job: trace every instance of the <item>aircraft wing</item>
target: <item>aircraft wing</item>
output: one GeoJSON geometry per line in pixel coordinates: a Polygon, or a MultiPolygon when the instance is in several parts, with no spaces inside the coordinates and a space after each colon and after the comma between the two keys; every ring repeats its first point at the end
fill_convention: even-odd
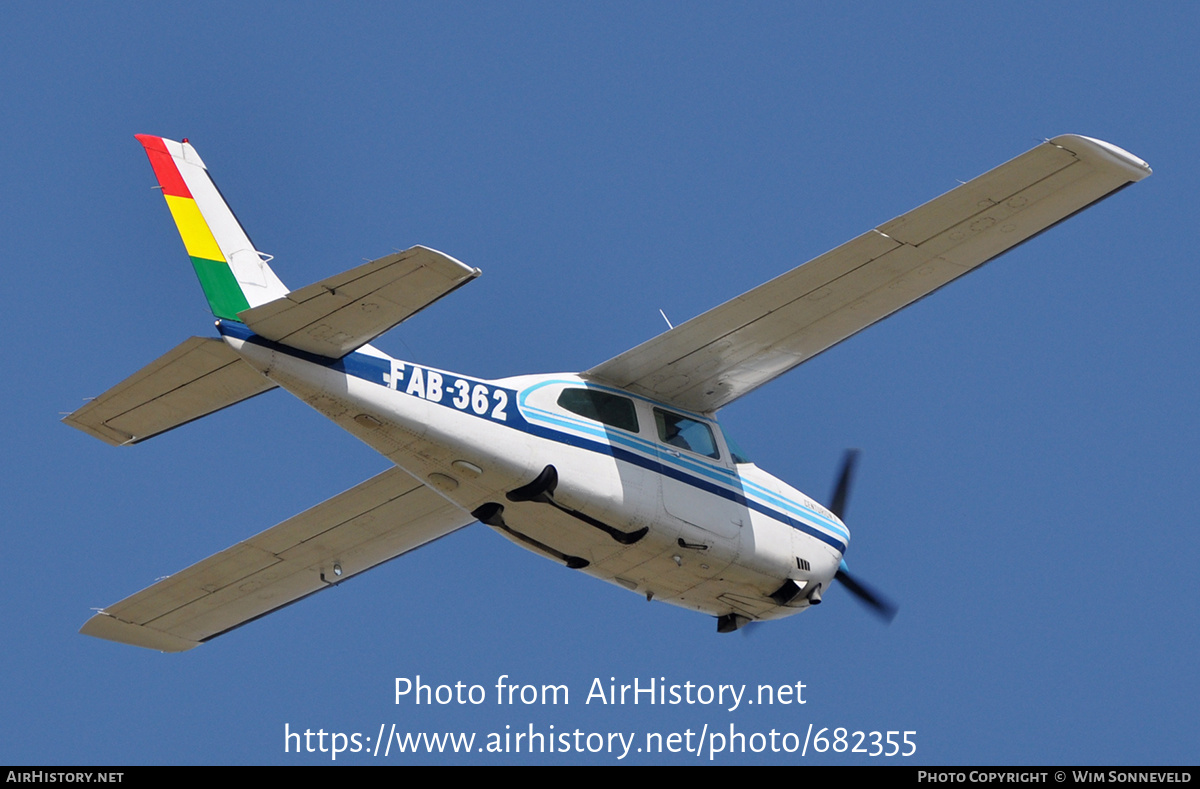
{"type": "Polygon", "coordinates": [[[405,251],[389,255],[287,294],[282,297],[239,313],[238,318],[258,335],[287,346],[329,358],[340,358],[370,341],[479,275],[480,271],[437,251],[421,246],[415,246],[405,251]]]}
{"type": "Polygon", "coordinates": [[[231,547],[95,614],[79,632],[114,641],[170,652],[185,651],[230,630],[430,542],[475,521],[471,515],[453,505],[399,468],[390,469],[276,526],[231,547]]]}
{"type": "Polygon", "coordinates": [[[780,276],[587,371],[586,376],[697,412],[714,411],[1092,204],[1151,173],[1146,163],[1114,145],[1073,134],[1054,138],[979,177],[780,276]]]}
{"type": "Polygon", "coordinates": [[[276,387],[276,385],[249,365],[221,339],[192,337],[152,363],[64,418],[65,423],[115,446],[136,443],[276,387]]]}

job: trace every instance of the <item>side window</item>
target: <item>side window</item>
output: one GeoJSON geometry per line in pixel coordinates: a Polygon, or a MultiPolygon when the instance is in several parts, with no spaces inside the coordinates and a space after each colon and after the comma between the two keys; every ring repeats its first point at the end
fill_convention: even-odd
{"type": "Polygon", "coordinates": [[[557,401],[558,405],[568,411],[609,426],[636,433],[639,429],[634,402],[628,398],[594,389],[569,388],[563,390],[557,401]]]}
{"type": "Polygon", "coordinates": [[[681,415],[654,408],[658,436],[664,443],[714,458],[720,458],[711,430],[706,424],[681,415]]]}

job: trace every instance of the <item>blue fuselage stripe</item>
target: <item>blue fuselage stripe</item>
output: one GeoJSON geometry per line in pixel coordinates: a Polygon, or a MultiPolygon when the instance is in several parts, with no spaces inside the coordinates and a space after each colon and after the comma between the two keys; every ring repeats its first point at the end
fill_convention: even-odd
{"type": "MultiPolygon", "coordinates": [[[[690,486],[754,510],[825,543],[841,553],[846,551],[846,541],[829,534],[779,508],[746,496],[740,476],[723,468],[709,468],[688,463],[697,469],[691,472],[618,445],[612,439],[618,438],[644,452],[653,452],[657,448],[642,439],[614,435],[605,430],[606,440],[598,441],[520,418],[505,421],[506,426],[540,438],[609,456],[676,480],[690,486]],[[700,476],[704,472],[740,489],[732,490],[700,476]]],[[[392,368],[389,360],[355,352],[337,360],[326,358],[275,343],[254,334],[244,324],[222,321],[217,324],[222,334],[249,342],[391,389],[384,376],[391,374],[392,368]]],[[[560,422],[565,427],[582,432],[597,433],[592,428],[559,420],[540,410],[523,406],[523,410],[534,411],[539,422],[560,422]]],[[[799,506],[748,481],[745,486],[764,496],[780,500],[793,507],[799,506]]]]}
{"type": "Polygon", "coordinates": [[[534,425],[524,431],[533,435],[560,443],[607,455],[679,481],[709,493],[732,501],[788,525],[829,545],[840,553],[845,553],[846,543],[815,528],[809,524],[775,508],[749,498],[741,492],[730,490],[661,462],[611,444],[597,442],[581,437],[534,425]]]}

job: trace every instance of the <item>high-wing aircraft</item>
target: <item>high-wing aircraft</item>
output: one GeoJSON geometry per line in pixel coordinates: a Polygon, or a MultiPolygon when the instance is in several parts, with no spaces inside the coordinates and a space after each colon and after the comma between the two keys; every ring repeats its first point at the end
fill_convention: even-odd
{"type": "Polygon", "coordinates": [[[851,536],[842,520],[855,457],[848,454],[828,507],[761,470],[743,455],[714,418],[718,409],[1090,205],[1151,174],[1146,162],[1111,144],[1073,134],[1053,138],[989,172],[766,283],[582,373],[531,375],[485,380],[393,358],[369,342],[479,275],[480,271],[430,248],[414,246],[294,291],[284,286],[233,215],[190,143],[139,135],[213,314],[219,338],[193,337],[65,418],[66,423],[113,445],[134,444],[279,386],[384,455],[394,466],[357,486],[100,611],[83,624],[84,634],[164,651],[184,651],[479,520],[526,550],[641,595],[716,617],[718,632],[792,615],[819,603],[835,579],[885,618],[895,609],[849,573],[843,558],[851,536]]]}

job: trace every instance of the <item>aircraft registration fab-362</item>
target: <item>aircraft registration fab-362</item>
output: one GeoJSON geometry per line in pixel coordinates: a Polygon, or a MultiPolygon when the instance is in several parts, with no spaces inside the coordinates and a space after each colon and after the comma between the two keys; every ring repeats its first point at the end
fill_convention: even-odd
{"type": "Polygon", "coordinates": [[[191,144],[142,135],[141,141],[215,318],[219,338],[192,338],[65,418],[65,422],[113,445],[133,444],[276,387],[285,389],[385,456],[394,466],[357,486],[98,612],[81,628],[84,634],[164,651],[183,651],[479,520],[535,554],[647,597],[714,616],[720,632],[791,615],[818,604],[835,579],[887,619],[895,607],[850,575],[843,560],[851,535],[842,520],[855,455],[848,454],[828,508],[760,469],[742,455],[714,418],[720,408],[1057,223],[1151,173],[1146,163],[1112,144],[1076,135],[1057,136],[989,172],[766,283],[582,373],[481,379],[393,358],[368,343],[481,273],[432,248],[414,246],[297,290],[285,288],[229,209],[191,144]]]}

